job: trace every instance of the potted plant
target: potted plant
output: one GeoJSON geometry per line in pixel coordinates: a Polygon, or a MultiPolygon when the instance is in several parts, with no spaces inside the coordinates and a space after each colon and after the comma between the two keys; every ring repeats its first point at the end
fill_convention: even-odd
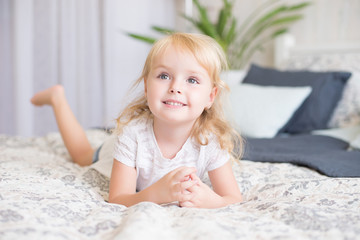
{"type": "MultiPolygon", "coordinates": [[[[263,3],[256,9],[240,24],[233,13],[234,0],[223,0],[223,7],[219,10],[216,22],[210,21],[206,7],[197,0],[192,0],[198,12],[198,17],[192,17],[181,15],[189,22],[201,33],[205,34],[213,38],[220,44],[227,56],[230,69],[243,69],[250,61],[255,52],[259,51],[264,49],[265,44],[282,34],[286,33],[291,25],[302,18],[301,10],[311,4],[307,1],[291,4],[286,4],[279,0],[270,0],[263,3]]],[[[130,36],[136,39],[153,44],[157,39],[152,37],[131,33],[126,33],[130,36]]],[[[164,34],[168,34],[174,32],[174,30],[156,26],[151,26],[154,31],[164,34]]]]}

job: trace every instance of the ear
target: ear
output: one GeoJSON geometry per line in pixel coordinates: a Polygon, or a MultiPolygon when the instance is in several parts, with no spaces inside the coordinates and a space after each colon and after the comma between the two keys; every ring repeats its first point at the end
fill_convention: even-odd
{"type": "Polygon", "coordinates": [[[209,103],[208,104],[207,108],[210,108],[212,105],[218,93],[218,89],[217,87],[213,87],[210,93],[209,103]]]}

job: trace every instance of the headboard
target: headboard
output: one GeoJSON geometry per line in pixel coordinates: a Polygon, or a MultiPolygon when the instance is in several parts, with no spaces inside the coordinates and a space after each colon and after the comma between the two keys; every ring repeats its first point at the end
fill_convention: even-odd
{"type": "Polygon", "coordinates": [[[311,46],[297,46],[294,36],[290,34],[285,34],[282,36],[277,38],[275,42],[275,64],[278,69],[295,69],[322,70],[320,71],[329,70],[343,70],[360,72],[360,43],[353,43],[325,45],[311,46]]]}

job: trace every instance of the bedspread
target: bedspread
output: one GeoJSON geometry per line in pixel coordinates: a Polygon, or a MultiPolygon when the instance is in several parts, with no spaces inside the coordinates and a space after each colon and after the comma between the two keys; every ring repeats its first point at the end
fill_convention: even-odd
{"type": "MultiPolygon", "coordinates": [[[[174,204],[158,205],[147,201],[131,207],[107,203],[109,179],[90,167],[80,167],[71,162],[69,157],[58,133],[53,133],[42,137],[31,138],[8,136],[0,136],[0,239],[156,239],[309,239],[355,239],[360,237],[360,178],[329,178],[309,169],[285,163],[262,163],[243,160],[233,166],[235,175],[244,197],[244,202],[217,209],[201,209],[181,208],[174,204]]],[[[107,135],[99,130],[90,130],[86,132],[94,146],[101,144],[107,135]]],[[[209,184],[208,177],[204,181],[209,184]]]]}

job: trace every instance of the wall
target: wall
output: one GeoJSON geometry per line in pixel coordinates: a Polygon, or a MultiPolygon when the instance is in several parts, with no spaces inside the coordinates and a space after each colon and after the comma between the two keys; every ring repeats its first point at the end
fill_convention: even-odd
{"type": "Polygon", "coordinates": [[[312,6],[306,10],[304,19],[290,30],[296,37],[297,44],[303,46],[309,45],[313,46],[317,46],[325,44],[345,44],[360,43],[360,0],[316,0],[312,6]]]}
{"type": "MultiPolygon", "coordinates": [[[[298,22],[295,23],[290,29],[290,33],[294,35],[296,39],[296,44],[302,46],[320,46],[326,44],[332,44],[343,45],[356,43],[360,43],[360,0],[312,0],[312,5],[304,10],[304,18],[298,22]]],[[[237,17],[239,23],[243,22],[250,12],[264,2],[264,0],[235,0],[234,13],[237,17]]],[[[274,43],[272,43],[267,45],[266,51],[256,54],[253,60],[254,62],[268,66],[274,66],[274,43]]],[[[217,0],[211,1],[201,0],[199,1],[206,5],[211,17],[216,18],[216,14],[222,5],[222,0],[217,0]]],[[[292,4],[297,1],[291,0],[292,4]]],[[[285,3],[290,1],[282,0],[285,3]]]]}
{"type": "Polygon", "coordinates": [[[0,134],[20,135],[25,136],[41,135],[58,130],[50,107],[33,107],[30,103],[31,96],[36,92],[56,84],[64,85],[69,103],[81,125],[85,128],[113,125],[113,120],[119,113],[126,100],[126,93],[132,81],[139,76],[147,53],[150,46],[132,39],[125,35],[123,31],[132,31],[142,33],[150,33],[150,25],[157,24],[170,27],[175,26],[175,2],[166,0],[134,0],[130,1],[116,0],[63,0],[59,1],[37,0],[0,0],[0,134]]]}

